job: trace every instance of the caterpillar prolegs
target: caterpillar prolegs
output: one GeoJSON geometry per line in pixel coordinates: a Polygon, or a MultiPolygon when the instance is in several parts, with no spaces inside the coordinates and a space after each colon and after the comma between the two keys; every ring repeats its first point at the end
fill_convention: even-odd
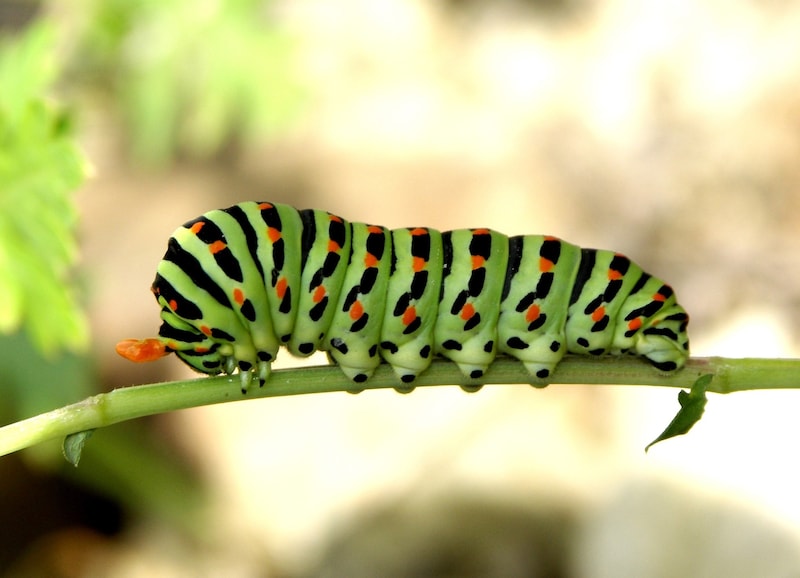
{"type": "Polygon", "coordinates": [[[545,384],[566,352],[591,355],[631,353],[639,354],[664,373],[682,368],[688,356],[687,313],[678,303],[671,288],[622,255],[610,251],[581,248],[551,236],[529,235],[508,237],[491,229],[462,229],[444,232],[422,227],[393,229],[348,221],[322,210],[299,210],[281,203],[245,202],[220,210],[213,210],[181,226],[172,234],[152,286],[163,319],[157,338],[120,341],[116,351],[132,361],[150,361],[172,352],[195,370],[208,374],[240,372],[245,391],[255,376],[263,386],[280,346],[301,357],[324,349],[347,376],[358,384],[367,380],[383,359],[390,364],[403,384],[410,386],[438,354],[453,361],[468,378],[480,378],[498,354],[510,355],[524,363],[533,383],[545,384]]]}

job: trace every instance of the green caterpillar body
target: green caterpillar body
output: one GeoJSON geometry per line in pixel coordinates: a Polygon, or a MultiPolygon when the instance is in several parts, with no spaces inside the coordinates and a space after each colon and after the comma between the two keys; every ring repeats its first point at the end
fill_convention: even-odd
{"type": "Polygon", "coordinates": [[[244,202],[225,209],[210,211],[175,230],[151,287],[162,310],[159,338],[121,343],[117,351],[133,361],[147,361],[173,351],[192,368],[208,374],[240,370],[244,390],[256,376],[263,385],[281,345],[300,357],[324,349],[354,383],[364,383],[384,359],[408,388],[438,354],[455,362],[467,377],[479,379],[499,353],[519,359],[530,373],[532,383],[544,384],[566,352],[590,355],[636,353],[665,373],[682,368],[688,356],[687,313],[677,302],[671,288],[620,254],[603,250],[583,249],[554,237],[538,235],[508,237],[488,229],[465,229],[443,232],[425,228],[394,229],[346,221],[330,213],[265,202],[244,202]]]}

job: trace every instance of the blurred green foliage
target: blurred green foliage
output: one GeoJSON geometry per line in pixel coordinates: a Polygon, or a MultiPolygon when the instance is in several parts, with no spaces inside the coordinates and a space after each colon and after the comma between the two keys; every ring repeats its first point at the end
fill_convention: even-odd
{"type": "MultiPolygon", "coordinates": [[[[16,33],[0,37],[0,401],[0,423],[7,423],[75,402],[96,392],[96,377],[87,350],[89,340],[88,323],[76,294],[73,272],[78,253],[77,229],[78,215],[73,196],[86,177],[88,165],[77,146],[69,116],[49,96],[56,84],[63,88],[64,52],[60,52],[53,20],[40,19],[16,33]]],[[[143,512],[176,523],[188,533],[199,527],[196,521],[202,497],[198,482],[162,441],[141,424],[130,424],[94,437],[86,452],[86,466],[60,472],[83,486],[113,498],[133,512],[143,512]]],[[[47,443],[28,450],[25,456],[41,470],[55,471],[62,466],[58,443],[47,443]]],[[[41,517],[48,515],[31,503],[30,511],[41,517]]],[[[73,106],[86,106],[80,100],[73,106]]]]}
{"type": "Polygon", "coordinates": [[[301,91],[293,75],[293,42],[291,36],[275,25],[268,0],[234,0],[225,2],[186,0],[82,0],[76,4],[83,16],[70,61],[72,79],[103,95],[113,111],[121,116],[134,159],[153,165],[164,165],[178,155],[207,157],[240,140],[271,135],[286,127],[300,109],[301,91]]]}
{"type": "Polygon", "coordinates": [[[70,123],[62,110],[45,98],[55,77],[53,35],[51,29],[38,24],[17,37],[0,39],[0,195],[0,333],[10,334],[23,328],[40,352],[51,354],[61,349],[84,350],[88,343],[88,328],[84,314],[77,302],[69,274],[77,256],[76,228],[77,216],[72,195],[84,180],[87,166],[72,138],[70,123]]]}

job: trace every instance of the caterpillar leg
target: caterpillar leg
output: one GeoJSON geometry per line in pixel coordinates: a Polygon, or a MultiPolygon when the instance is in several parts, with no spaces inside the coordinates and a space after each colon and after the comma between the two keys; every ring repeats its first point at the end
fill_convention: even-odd
{"type": "MultiPolygon", "coordinates": [[[[271,362],[265,361],[259,361],[255,368],[251,367],[243,370],[241,363],[238,366],[241,383],[242,394],[246,394],[253,384],[254,378],[258,380],[259,387],[262,387],[268,379],[271,372],[271,362]]],[[[234,358],[229,358],[232,362],[233,369],[237,368],[236,367],[234,358]]],[[[234,371],[226,371],[230,375],[234,371]]]]}

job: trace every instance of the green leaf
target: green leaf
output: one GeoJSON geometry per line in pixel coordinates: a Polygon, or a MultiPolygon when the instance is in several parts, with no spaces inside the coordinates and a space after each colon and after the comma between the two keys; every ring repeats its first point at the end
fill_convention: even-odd
{"type": "Polygon", "coordinates": [[[646,453],[651,446],[661,441],[680,435],[688,433],[691,429],[702,417],[707,401],[706,391],[713,378],[713,374],[706,374],[696,380],[689,391],[681,390],[678,395],[678,400],[681,406],[677,414],[663,432],[645,448],[646,453]]]}
{"type": "Polygon", "coordinates": [[[64,457],[69,463],[75,467],[77,467],[79,463],[85,443],[91,437],[95,430],[93,429],[69,435],[64,439],[62,449],[64,457]]]}
{"type": "Polygon", "coordinates": [[[37,24],[0,44],[0,111],[0,304],[0,333],[11,334],[23,328],[42,352],[52,353],[61,349],[84,350],[88,342],[88,324],[74,292],[71,271],[78,254],[76,235],[77,213],[71,196],[83,181],[87,171],[87,165],[73,139],[69,117],[49,98],[50,85],[57,75],[53,64],[55,50],[54,33],[50,26],[37,24]]]}

